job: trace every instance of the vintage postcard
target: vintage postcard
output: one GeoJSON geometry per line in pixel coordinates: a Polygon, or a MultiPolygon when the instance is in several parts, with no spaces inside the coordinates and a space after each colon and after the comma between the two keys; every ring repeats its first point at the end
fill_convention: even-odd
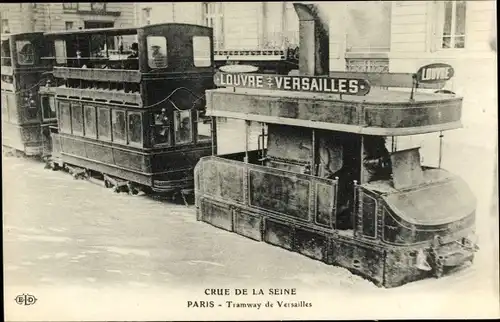
{"type": "Polygon", "coordinates": [[[500,314],[498,253],[497,94],[496,1],[430,1],[243,2],[127,2],[1,3],[1,64],[3,244],[5,321],[249,320],[498,318],[500,314]]]}

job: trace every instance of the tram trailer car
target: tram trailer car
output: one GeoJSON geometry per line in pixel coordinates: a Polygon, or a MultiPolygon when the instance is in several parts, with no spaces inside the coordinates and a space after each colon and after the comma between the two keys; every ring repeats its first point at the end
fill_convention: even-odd
{"type": "Polygon", "coordinates": [[[50,138],[47,131],[43,131],[50,125],[55,123],[55,111],[48,106],[42,106],[39,96],[39,89],[49,75],[52,67],[49,62],[43,59],[46,49],[43,33],[39,32],[31,32],[33,33],[1,34],[1,93],[2,115],[2,144],[5,153],[9,150],[14,153],[29,156],[42,156],[43,152],[50,149],[50,138]]]}
{"type": "Polygon", "coordinates": [[[141,190],[161,193],[188,192],[193,189],[193,170],[198,158],[212,154],[211,124],[204,124],[205,101],[204,90],[214,88],[213,79],[214,72],[211,28],[187,24],[159,24],[135,28],[110,28],[46,33],[46,38],[52,43],[55,83],[51,88],[57,108],[57,128],[52,130],[53,148],[50,164],[55,167],[66,167],[75,175],[103,175],[106,186],[125,187],[134,192],[141,190]],[[116,47],[121,53],[127,46],[138,49],[137,55],[112,59],[107,52],[116,47]]]}
{"type": "MultiPolygon", "coordinates": [[[[195,169],[195,196],[197,219],[222,229],[287,249],[330,264],[343,267],[374,282],[379,287],[393,287],[432,276],[439,277],[447,270],[473,260],[477,247],[474,236],[476,200],[466,183],[459,177],[442,169],[421,166],[418,148],[387,152],[384,138],[446,131],[460,127],[462,99],[448,95],[407,92],[370,88],[370,82],[354,74],[332,73],[333,77],[285,76],[289,78],[301,78],[297,82],[302,91],[293,88],[296,81],[276,75],[234,74],[224,80],[240,77],[240,86],[244,77],[253,89],[243,89],[236,86],[207,91],[207,116],[244,119],[248,127],[250,122],[267,123],[267,149],[262,143],[259,150],[201,158],[195,169]],[[251,85],[248,77],[255,77],[251,85]]],[[[294,4],[301,25],[300,64],[301,75],[323,75],[328,73],[328,35],[313,5],[294,4]]],[[[372,80],[387,79],[383,87],[398,87],[398,82],[390,83],[391,74],[372,75],[372,80]]],[[[216,83],[221,85],[224,74],[216,74],[216,83]]],[[[396,79],[402,75],[392,75],[396,79]]]]}

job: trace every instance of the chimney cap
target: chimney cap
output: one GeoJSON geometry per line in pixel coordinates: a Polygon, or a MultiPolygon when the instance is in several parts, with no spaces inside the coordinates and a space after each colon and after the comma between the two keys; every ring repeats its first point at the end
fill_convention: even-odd
{"type": "Polygon", "coordinates": [[[315,16],[313,12],[313,5],[311,4],[297,3],[293,3],[294,9],[295,9],[298,16],[299,20],[304,21],[306,21],[315,20],[315,16]]]}
{"type": "Polygon", "coordinates": [[[320,8],[315,4],[294,3],[294,8],[299,19],[299,21],[313,21],[318,22],[323,29],[327,30],[330,28],[328,27],[329,23],[328,18],[324,15],[320,8]]]}

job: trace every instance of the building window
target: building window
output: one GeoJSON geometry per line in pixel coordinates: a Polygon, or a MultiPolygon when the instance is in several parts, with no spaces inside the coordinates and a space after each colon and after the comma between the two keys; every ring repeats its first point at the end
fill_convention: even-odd
{"type": "Polygon", "coordinates": [[[63,3],[63,9],[66,10],[78,10],[78,3],[63,3]]]}
{"type": "Polygon", "coordinates": [[[71,21],[66,21],[65,24],[65,29],[68,30],[72,30],[74,26],[74,23],[71,21]]]}
{"type": "Polygon", "coordinates": [[[440,6],[438,21],[439,22],[440,42],[440,48],[446,49],[451,48],[465,48],[466,14],[466,1],[445,1],[436,3],[440,6]]]}
{"type": "Polygon", "coordinates": [[[101,13],[106,12],[106,3],[102,2],[92,2],[91,5],[91,11],[97,13],[101,13]]]}
{"type": "Polygon", "coordinates": [[[142,9],[142,20],[144,25],[150,25],[151,23],[151,8],[149,7],[142,9]]]}
{"type": "Polygon", "coordinates": [[[203,19],[204,25],[213,28],[214,40],[214,44],[215,50],[220,49],[224,47],[224,25],[223,6],[223,2],[203,2],[203,19]]]}

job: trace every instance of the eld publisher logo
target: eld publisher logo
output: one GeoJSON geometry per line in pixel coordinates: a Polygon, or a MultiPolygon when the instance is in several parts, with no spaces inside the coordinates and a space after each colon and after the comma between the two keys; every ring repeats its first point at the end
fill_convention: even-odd
{"type": "Polygon", "coordinates": [[[27,306],[35,304],[35,303],[37,300],[38,299],[34,296],[29,294],[21,294],[23,295],[18,295],[15,299],[16,303],[20,305],[24,305],[27,306]]]}

